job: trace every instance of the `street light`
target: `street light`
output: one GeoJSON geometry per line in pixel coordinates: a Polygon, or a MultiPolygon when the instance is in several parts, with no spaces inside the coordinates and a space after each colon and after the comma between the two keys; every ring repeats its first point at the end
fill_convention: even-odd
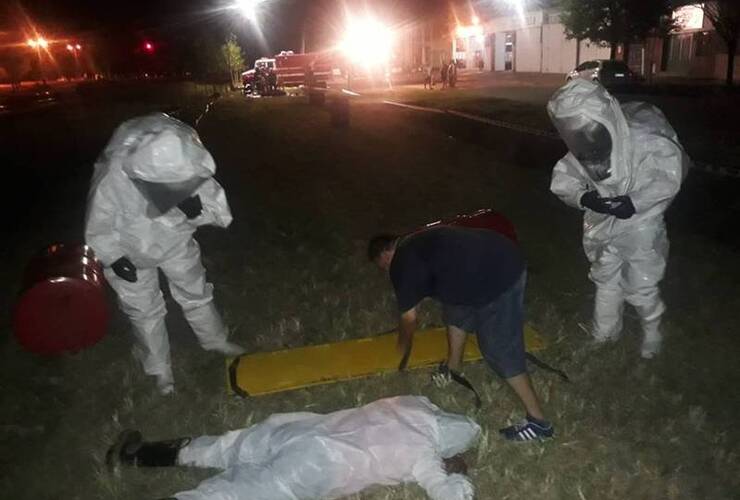
{"type": "Polygon", "coordinates": [[[235,5],[234,3],[233,8],[239,10],[242,15],[247,19],[252,22],[257,22],[257,9],[260,4],[267,0],[236,0],[235,5]]]}
{"type": "Polygon", "coordinates": [[[349,60],[358,60],[362,65],[371,67],[387,63],[391,56],[393,41],[393,35],[392,30],[372,17],[355,17],[349,16],[348,24],[340,44],[340,48],[349,60]]]}
{"type": "Polygon", "coordinates": [[[32,48],[38,49],[42,48],[44,49],[48,48],[49,41],[40,36],[34,39],[28,39],[27,41],[27,45],[32,48]]]}
{"type": "Polygon", "coordinates": [[[41,36],[37,36],[36,38],[28,39],[26,43],[27,45],[35,50],[37,54],[39,65],[39,72],[42,81],[45,81],[45,77],[43,69],[43,62],[42,60],[41,49],[47,50],[49,43],[45,38],[41,36]]]}

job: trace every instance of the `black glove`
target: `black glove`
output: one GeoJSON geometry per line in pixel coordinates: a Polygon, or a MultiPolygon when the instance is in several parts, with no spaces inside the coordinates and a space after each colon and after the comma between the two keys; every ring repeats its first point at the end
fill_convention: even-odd
{"type": "Polygon", "coordinates": [[[132,262],[128,258],[124,256],[115,261],[111,266],[112,269],[118,277],[132,283],[137,282],[137,273],[136,268],[132,262]]]}
{"type": "Polygon", "coordinates": [[[588,191],[581,197],[580,202],[581,206],[592,210],[599,213],[606,214],[610,214],[611,209],[607,199],[599,196],[597,191],[588,191]]]}
{"type": "Polygon", "coordinates": [[[609,213],[614,216],[620,219],[627,219],[633,216],[636,210],[629,196],[618,196],[613,198],[609,198],[608,201],[610,205],[609,213]]]}
{"type": "Polygon", "coordinates": [[[192,219],[198,217],[202,212],[203,207],[200,199],[199,195],[195,195],[186,199],[176,206],[186,215],[187,219],[192,219]]]}

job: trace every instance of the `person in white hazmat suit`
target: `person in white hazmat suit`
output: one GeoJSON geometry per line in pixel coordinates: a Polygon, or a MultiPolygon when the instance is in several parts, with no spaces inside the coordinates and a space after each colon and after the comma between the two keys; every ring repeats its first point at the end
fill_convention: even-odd
{"type": "Polygon", "coordinates": [[[480,427],[468,417],[445,412],[422,396],[400,396],[378,400],[361,407],[322,414],[302,412],[272,415],[263,422],[242,430],[235,430],[222,435],[144,443],[138,431],[124,430],[106,455],[107,464],[115,470],[120,464],[142,467],[182,465],[220,469],[221,473],[200,483],[195,489],[175,494],[176,500],[288,500],[333,499],[353,494],[373,485],[393,485],[405,482],[417,482],[432,500],[472,500],[475,490],[465,474],[467,470],[460,454],[473,445],[479,436],[480,427]]]}
{"type": "Polygon", "coordinates": [[[198,244],[192,236],[199,226],[209,224],[225,228],[231,223],[232,217],[223,189],[213,178],[216,164],[193,128],[163,113],[154,113],[126,121],[118,127],[96,162],[88,200],[85,233],[86,241],[103,265],[106,279],[117,294],[123,310],[130,319],[137,342],[133,352],[147,374],[156,376],[158,389],[165,395],[174,390],[169,341],[165,323],[166,309],[159,283],[158,268],[167,278],[172,296],[182,307],[184,315],[204,349],[236,356],[244,350],[227,340],[227,331],[213,303],[213,285],[207,282],[198,244]]]}
{"type": "Polygon", "coordinates": [[[621,334],[624,300],[634,306],[640,318],[643,332],[641,356],[649,359],[660,353],[662,337],[659,327],[665,307],[661,299],[658,286],[664,274],[669,247],[663,215],[680,188],[689,168],[689,160],[674,131],[660,110],[645,102],[630,102],[622,105],[599,84],[579,79],[570,82],[556,92],[549,101],[547,108],[552,121],[569,149],[569,153],[556,164],[552,174],[551,191],[567,204],[585,211],[583,226],[583,247],[591,265],[589,277],[596,285],[593,329],[592,334],[597,342],[615,340],[621,334]]]}

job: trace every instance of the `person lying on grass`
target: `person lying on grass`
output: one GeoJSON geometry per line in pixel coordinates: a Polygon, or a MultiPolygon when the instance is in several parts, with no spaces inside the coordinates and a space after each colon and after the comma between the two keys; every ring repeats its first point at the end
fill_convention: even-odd
{"type": "Polygon", "coordinates": [[[437,385],[444,385],[452,381],[452,374],[460,369],[467,332],[476,331],[480,351],[488,365],[503,378],[514,391],[526,409],[526,418],[523,422],[501,429],[500,433],[506,440],[521,441],[549,438],[554,435],[553,425],[546,420],[527,372],[523,328],[523,307],[526,273],[523,255],[513,241],[493,230],[446,226],[436,226],[401,237],[389,234],[376,235],[368,244],[368,259],[389,273],[400,313],[398,348],[406,356],[410,351],[417,324],[416,306],[425,298],[431,297],[441,302],[448,335],[448,358],[434,378],[437,385]]]}
{"type": "Polygon", "coordinates": [[[177,500],[301,500],[345,497],[373,485],[392,485],[405,482],[417,482],[432,500],[473,500],[474,488],[466,474],[467,468],[461,454],[476,442],[481,428],[467,417],[442,411],[423,396],[400,396],[379,400],[361,407],[322,414],[304,412],[277,414],[249,428],[228,432],[220,436],[205,436],[154,442],[143,442],[141,433],[131,430],[123,431],[106,455],[107,464],[114,469],[122,465],[145,467],[184,465],[219,469],[224,472],[202,482],[195,489],[175,494],[177,500]]]}

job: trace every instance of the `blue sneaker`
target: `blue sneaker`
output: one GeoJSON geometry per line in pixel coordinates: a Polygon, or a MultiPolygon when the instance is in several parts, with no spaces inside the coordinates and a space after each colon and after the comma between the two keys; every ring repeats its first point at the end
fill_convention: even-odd
{"type": "Polygon", "coordinates": [[[504,428],[499,431],[502,436],[507,440],[512,441],[523,441],[542,440],[552,438],[554,434],[554,429],[551,423],[543,420],[538,420],[528,415],[523,422],[504,428]]]}

